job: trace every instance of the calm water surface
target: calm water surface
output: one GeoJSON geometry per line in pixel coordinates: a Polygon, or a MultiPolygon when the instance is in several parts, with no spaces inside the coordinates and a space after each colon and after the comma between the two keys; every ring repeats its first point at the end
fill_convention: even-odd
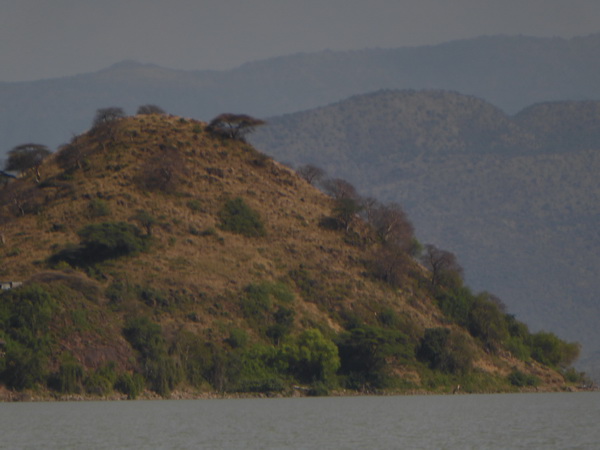
{"type": "Polygon", "coordinates": [[[483,395],[261,399],[40,403],[0,403],[0,448],[21,449],[127,449],[148,448],[181,449],[465,449],[600,449],[600,393],[567,393],[561,394],[507,394],[483,395]]]}

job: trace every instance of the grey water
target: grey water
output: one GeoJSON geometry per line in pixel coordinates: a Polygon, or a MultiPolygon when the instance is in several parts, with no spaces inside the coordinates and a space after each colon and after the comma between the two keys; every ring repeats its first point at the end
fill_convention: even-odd
{"type": "Polygon", "coordinates": [[[271,449],[557,449],[600,449],[600,392],[581,393],[464,395],[254,399],[180,400],[96,402],[0,403],[0,448],[21,449],[271,449]]]}

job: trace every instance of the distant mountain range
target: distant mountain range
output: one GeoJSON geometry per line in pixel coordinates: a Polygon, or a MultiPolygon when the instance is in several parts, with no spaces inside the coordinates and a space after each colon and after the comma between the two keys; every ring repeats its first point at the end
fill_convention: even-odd
{"type": "Polygon", "coordinates": [[[284,114],[325,105],[358,94],[384,89],[437,89],[452,90],[482,98],[509,113],[514,113],[534,103],[553,100],[577,100],[600,99],[600,33],[588,36],[569,39],[496,36],[456,41],[440,45],[391,49],[376,49],[342,52],[327,51],[309,54],[298,54],[245,64],[234,70],[193,72],[179,71],[127,61],[115,65],[99,72],[64,78],[20,83],[0,83],[0,140],[3,152],[23,142],[38,142],[54,147],[68,140],[72,135],[88,128],[96,108],[118,105],[133,114],[140,104],[154,103],[171,113],[207,120],[222,112],[239,112],[261,117],[284,114]]]}
{"type": "Polygon", "coordinates": [[[600,264],[600,189],[597,176],[600,171],[600,101],[539,103],[511,117],[483,100],[447,91],[396,91],[386,90],[349,99],[329,106],[268,119],[268,125],[251,136],[253,144],[280,160],[295,165],[312,163],[326,170],[330,177],[341,177],[351,182],[365,195],[402,204],[415,224],[421,241],[443,246],[456,253],[464,266],[469,284],[500,296],[512,312],[535,328],[552,329],[571,339],[582,342],[588,366],[600,353],[600,334],[596,323],[600,313],[598,268],[600,264]]]}

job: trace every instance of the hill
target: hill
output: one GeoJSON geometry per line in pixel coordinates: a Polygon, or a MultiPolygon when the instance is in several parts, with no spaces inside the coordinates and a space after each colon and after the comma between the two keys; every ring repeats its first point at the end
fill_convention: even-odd
{"type": "Polygon", "coordinates": [[[505,314],[489,294],[473,294],[462,282],[454,265],[441,265],[429,272],[411,256],[416,254],[410,225],[397,208],[380,206],[379,222],[365,222],[354,214],[351,192],[332,198],[244,142],[226,137],[219,125],[153,113],[99,123],[0,191],[2,214],[2,275],[7,289],[0,296],[0,381],[12,391],[3,391],[6,398],[33,395],[136,396],[144,392],[169,396],[174,391],[195,395],[210,392],[257,392],[284,395],[298,393],[451,391],[458,383],[468,392],[529,389],[562,390],[582,381],[580,374],[566,368],[578,355],[578,345],[564,342],[551,333],[530,333],[526,325],[505,314]],[[377,231],[376,223],[388,223],[385,234],[377,231]],[[394,217],[393,227],[383,217],[394,217]]]}
{"type": "Polygon", "coordinates": [[[402,204],[415,224],[419,240],[435,243],[456,253],[464,267],[469,284],[479,289],[489,289],[504,300],[511,310],[535,329],[552,329],[562,336],[584,343],[581,365],[591,372],[599,366],[600,338],[594,319],[599,313],[596,295],[600,286],[595,267],[599,264],[597,222],[600,206],[596,175],[600,167],[598,140],[599,102],[556,102],[536,104],[511,117],[483,100],[448,91],[379,91],[313,110],[268,119],[269,125],[257,131],[251,141],[277,159],[294,165],[312,163],[326,170],[329,176],[345,178],[366,195],[402,204]]]}
{"type": "Polygon", "coordinates": [[[5,151],[24,142],[38,142],[55,147],[88,128],[89,112],[99,107],[118,105],[133,113],[139,104],[154,103],[175,114],[207,120],[224,111],[243,112],[259,117],[278,115],[326,105],[355,95],[382,89],[437,89],[452,90],[484,99],[509,113],[514,113],[534,103],[559,100],[596,100],[600,98],[600,34],[570,39],[497,36],[455,41],[433,46],[387,49],[371,49],[343,52],[328,51],[310,54],[299,54],[248,63],[232,70],[191,72],[171,70],[153,65],[126,61],[95,73],[26,83],[0,83],[0,137],[5,151]]]}

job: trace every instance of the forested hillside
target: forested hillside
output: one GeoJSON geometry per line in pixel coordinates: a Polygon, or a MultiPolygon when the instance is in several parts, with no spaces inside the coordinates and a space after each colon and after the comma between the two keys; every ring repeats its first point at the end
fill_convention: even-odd
{"type": "Polygon", "coordinates": [[[123,117],[118,108],[99,110],[91,129],[50,155],[40,146],[19,147],[10,153],[9,165],[20,174],[0,191],[1,223],[1,270],[5,289],[0,295],[0,385],[3,398],[62,398],[73,395],[101,398],[192,396],[221,394],[320,395],[331,393],[450,392],[460,385],[465,392],[575,389],[586,380],[569,366],[578,356],[579,344],[564,342],[551,333],[534,333],[505,311],[493,294],[472,292],[462,281],[460,267],[452,255],[431,245],[423,249],[415,239],[411,223],[398,205],[370,201],[368,215],[362,208],[364,201],[346,181],[331,179],[325,194],[300,176],[246,144],[243,135],[262,122],[247,116],[225,114],[208,123],[163,114],[157,107],[146,106],[137,117],[123,117]]]}
{"type": "Polygon", "coordinates": [[[600,165],[599,139],[600,102],[556,102],[536,104],[511,117],[483,100],[448,91],[379,91],[313,110],[273,118],[252,137],[252,142],[277,159],[295,166],[309,163],[319,166],[331,176],[346,178],[365,193],[381,199],[400,203],[415,223],[419,240],[435,243],[456,253],[464,267],[467,281],[479,289],[488,289],[500,296],[513,312],[536,329],[552,329],[564,336],[584,343],[582,365],[592,372],[600,360],[600,337],[594,320],[600,312],[596,296],[600,286],[596,268],[600,263],[600,242],[597,228],[600,215],[600,192],[597,181],[600,165]]]}

